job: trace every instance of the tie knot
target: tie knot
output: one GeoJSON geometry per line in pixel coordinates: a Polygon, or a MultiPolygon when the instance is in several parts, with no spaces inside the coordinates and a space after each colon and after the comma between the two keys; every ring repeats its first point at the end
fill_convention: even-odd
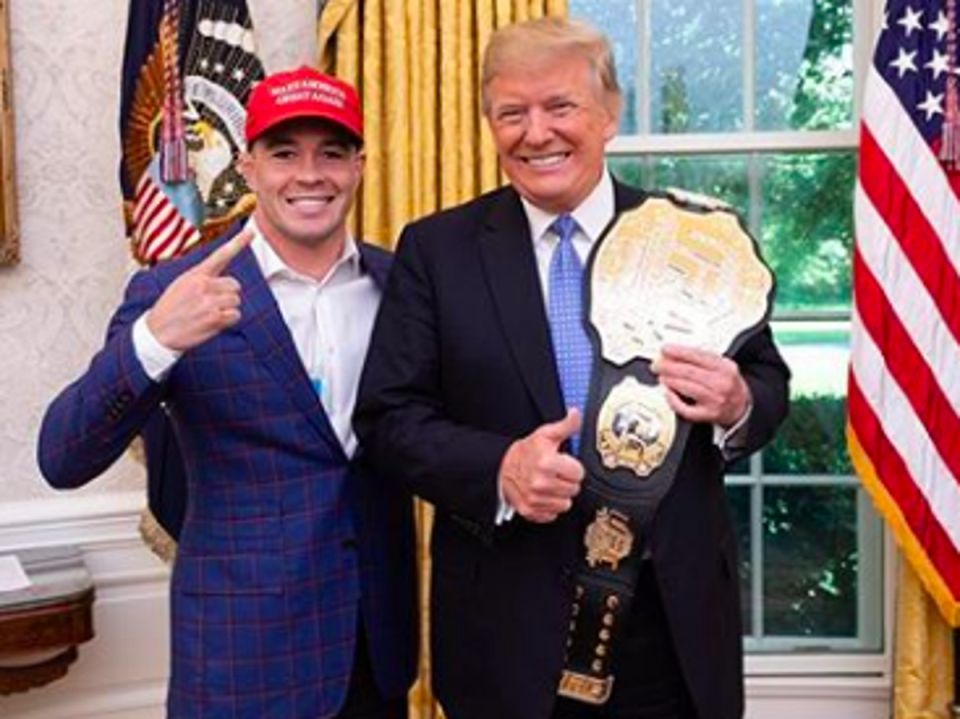
{"type": "Polygon", "coordinates": [[[564,213],[557,217],[551,225],[551,230],[558,236],[561,241],[571,240],[578,228],[577,222],[570,214],[564,213]]]}

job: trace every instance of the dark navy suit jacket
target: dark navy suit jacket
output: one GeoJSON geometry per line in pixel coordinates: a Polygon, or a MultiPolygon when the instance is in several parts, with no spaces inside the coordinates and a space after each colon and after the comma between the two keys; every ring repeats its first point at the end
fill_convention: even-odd
{"type": "MultiPolygon", "coordinates": [[[[187,473],[187,507],[172,576],[172,666],[167,714],[174,719],[315,719],[334,715],[345,699],[361,618],[377,683],[387,697],[403,696],[414,678],[416,659],[415,565],[412,506],[408,493],[399,486],[379,482],[366,466],[362,454],[348,461],[309,380],[275,301],[251,251],[245,248],[226,270],[242,284],[241,322],[183,355],[163,382],[151,382],[134,353],[130,328],[180,273],[204,259],[221,242],[137,275],[130,281],[125,300],[111,321],[105,346],[93,359],[87,372],[58,396],[43,419],[38,457],[44,477],[57,488],[75,487],[94,479],[119,457],[163,401],[168,409],[187,473]]],[[[382,251],[362,244],[362,262],[378,283],[386,277],[390,258],[382,251]]]]}
{"type": "MultiPolygon", "coordinates": [[[[573,596],[573,570],[582,551],[582,533],[572,511],[549,524],[532,524],[519,517],[495,527],[499,465],[510,443],[565,414],[528,222],[516,191],[507,187],[408,226],[403,233],[375,328],[361,387],[354,423],[370,456],[389,476],[436,506],[432,548],[431,640],[435,691],[452,719],[547,719],[556,699],[573,596]]],[[[742,715],[742,655],[736,538],[725,498],[722,454],[713,442],[712,425],[693,426],[673,487],[660,505],[649,546],[681,668],[701,719],[733,719],[742,715]]],[[[754,396],[744,453],[766,444],[786,413],[788,372],[766,329],[744,344],[735,357],[754,396]]],[[[616,184],[616,210],[626,209],[644,198],[639,191],[616,184]]]]}

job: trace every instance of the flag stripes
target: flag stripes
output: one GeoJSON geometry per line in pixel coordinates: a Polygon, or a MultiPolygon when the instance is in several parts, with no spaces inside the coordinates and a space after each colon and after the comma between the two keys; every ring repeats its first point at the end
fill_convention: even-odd
{"type": "Polygon", "coordinates": [[[942,120],[936,104],[944,82],[927,59],[937,55],[942,37],[936,23],[942,11],[942,0],[915,2],[889,0],[885,25],[867,79],[862,118],[859,179],[855,197],[856,243],[853,266],[854,303],[848,399],[848,443],[855,468],[943,615],[954,626],[960,626],[960,270],[960,204],[953,182],[937,155],[942,120]],[[921,18],[926,27],[912,27],[921,18]]]}
{"type": "Polygon", "coordinates": [[[137,260],[146,263],[166,260],[176,256],[200,241],[201,233],[181,215],[178,209],[155,183],[149,173],[145,173],[138,186],[135,201],[132,236],[137,260]]]}

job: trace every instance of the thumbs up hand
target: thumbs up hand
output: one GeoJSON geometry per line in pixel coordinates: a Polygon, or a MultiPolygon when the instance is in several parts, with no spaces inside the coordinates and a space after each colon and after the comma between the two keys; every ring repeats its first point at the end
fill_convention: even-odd
{"type": "Polygon", "coordinates": [[[551,522],[571,508],[573,499],[579,492],[585,473],[583,466],[578,459],[560,451],[560,445],[581,430],[581,418],[579,410],[571,409],[563,420],[542,425],[530,434],[510,445],[501,463],[499,479],[504,498],[522,516],[532,522],[544,523],[551,522]]]}
{"type": "Polygon", "coordinates": [[[156,339],[167,348],[181,352],[193,348],[240,320],[240,284],[234,277],[222,276],[231,261],[252,241],[253,233],[245,230],[220,247],[201,262],[185,272],[172,282],[149,311],[146,318],[147,326],[156,339]]]}

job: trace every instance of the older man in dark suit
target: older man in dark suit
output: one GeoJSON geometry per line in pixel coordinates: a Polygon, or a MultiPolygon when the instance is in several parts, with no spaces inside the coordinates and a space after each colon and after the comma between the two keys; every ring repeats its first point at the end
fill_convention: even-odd
{"type": "Polygon", "coordinates": [[[574,571],[583,552],[583,525],[576,508],[585,470],[576,452],[583,409],[583,367],[590,365],[553,321],[579,303],[578,290],[554,266],[581,263],[616,213],[643,202],[644,193],[616,182],[605,167],[604,146],[616,133],[621,100],[607,40],[592,28],[563,20],[544,19],[504,28],[492,36],[483,67],[483,108],[510,186],[411,224],[404,231],[373,335],[354,422],[363,444],[381,471],[436,506],[431,607],[434,687],[450,719],[535,719],[585,717],[736,719],[743,711],[742,652],[735,534],[724,497],[723,461],[757,449],[768,440],[786,413],[788,373],[765,326],[729,358],[691,347],[665,346],[653,366],[674,413],[693,425],[671,489],[661,503],[643,551],[634,604],[614,657],[616,679],[609,701],[598,707],[558,696],[574,596],[574,571]],[[580,375],[579,389],[568,389],[567,378],[580,375]]]}
{"type": "Polygon", "coordinates": [[[268,77],[251,94],[246,122],[247,149],[239,166],[258,201],[248,226],[188,256],[135,275],[109,328],[107,341],[84,375],[58,395],[44,418],[39,445],[39,464],[49,482],[60,489],[84,484],[109,467],[164,402],[184,459],[188,498],[172,579],[172,663],[167,715],[172,719],[390,719],[406,716],[406,694],[416,666],[416,620],[411,500],[402,487],[377,484],[357,448],[350,422],[359,375],[389,262],[387,253],[352,239],[345,223],[364,169],[362,116],[355,89],[337,79],[305,68],[268,77]]]}

